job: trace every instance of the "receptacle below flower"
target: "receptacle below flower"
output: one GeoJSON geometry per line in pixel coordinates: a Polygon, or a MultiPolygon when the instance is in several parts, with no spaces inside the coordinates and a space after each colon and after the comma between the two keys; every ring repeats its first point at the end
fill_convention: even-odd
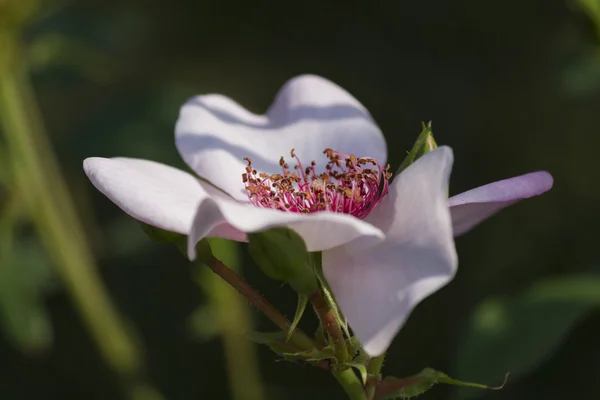
{"type": "Polygon", "coordinates": [[[195,258],[195,244],[204,237],[217,237],[246,242],[247,234],[277,227],[291,228],[304,239],[308,251],[321,251],[323,272],[350,326],[369,355],[382,354],[418,303],[450,281],[456,272],[457,262],[453,236],[464,233],[499,210],[521,199],[541,194],[552,187],[552,177],[546,172],[537,172],[497,182],[448,198],[447,191],[453,160],[452,150],[444,145],[424,155],[405,169],[388,185],[388,170],[379,166],[386,165],[387,151],[383,135],[364,107],[344,89],[321,77],[307,75],[294,78],[286,83],[265,115],[255,115],[230,99],[219,94],[194,97],[182,107],[176,127],[176,145],[184,160],[205,182],[177,169],[147,160],[89,158],[84,161],[85,172],[96,187],[131,216],[159,228],[188,235],[188,252],[191,259],[195,258]],[[312,164],[301,167],[292,183],[282,183],[286,173],[279,159],[291,150],[302,160],[318,160],[324,149],[336,149],[326,155],[348,162],[345,176],[320,176],[328,170],[311,172],[312,164]],[[378,170],[374,176],[373,167],[360,178],[352,174],[358,160],[373,160],[378,170]],[[239,177],[246,170],[245,182],[239,177]]]}

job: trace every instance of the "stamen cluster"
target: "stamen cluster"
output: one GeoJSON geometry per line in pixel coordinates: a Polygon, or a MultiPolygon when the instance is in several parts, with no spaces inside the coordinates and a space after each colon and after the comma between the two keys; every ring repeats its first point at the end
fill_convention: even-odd
{"type": "Polygon", "coordinates": [[[354,154],[348,155],[325,148],[324,153],[328,159],[324,172],[317,173],[315,160],[311,161],[310,166],[304,167],[292,148],[290,155],[296,162],[293,172],[282,156],[279,162],[282,169],[281,174],[271,174],[261,173],[254,169],[250,158],[244,158],[248,163],[246,171],[242,176],[250,202],[258,207],[275,209],[288,212],[307,213],[326,211],[350,214],[358,218],[364,218],[378,204],[388,191],[389,180],[391,176],[389,164],[383,167],[374,159],[367,157],[357,158],[354,154]]]}

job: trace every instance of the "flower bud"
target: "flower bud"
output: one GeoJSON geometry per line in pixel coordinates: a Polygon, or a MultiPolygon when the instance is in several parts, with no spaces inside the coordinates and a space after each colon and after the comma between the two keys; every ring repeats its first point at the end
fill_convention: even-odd
{"type": "Polygon", "coordinates": [[[265,274],[273,279],[287,282],[297,293],[310,295],[318,289],[318,281],[311,263],[311,258],[301,237],[295,232],[288,228],[276,228],[266,231],[248,234],[249,244],[249,252],[257,264],[265,274]]]}
{"type": "Polygon", "coordinates": [[[397,175],[401,172],[417,160],[417,159],[438,147],[433,137],[432,130],[432,126],[431,122],[427,123],[428,124],[422,123],[422,130],[411,150],[398,169],[396,173],[397,175]]]}

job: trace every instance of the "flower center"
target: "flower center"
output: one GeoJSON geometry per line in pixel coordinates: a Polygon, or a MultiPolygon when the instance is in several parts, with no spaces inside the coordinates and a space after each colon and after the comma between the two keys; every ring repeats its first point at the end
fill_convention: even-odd
{"type": "Polygon", "coordinates": [[[354,154],[348,155],[327,149],[323,152],[329,160],[325,167],[325,172],[317,173],[315,160],[311,161],[310,166],[304,167],[292,148],[290,155],[297,161],[292,172],[282,156],[279,162],[282,169],[281,174],[271,174],[261,173],[254,169],[250,158],[244,158],[248,163],[246,171],[242,176],[250,202],[258,207],[275,209],[283,211],[299,213],[309,213],[323,211],[338,212],[352,215],[358,218],[365,218],[388,192],[388,186],[391,176],[389,164],[383,167],[374,159],[367,157],[357,158],[354,154]]]}

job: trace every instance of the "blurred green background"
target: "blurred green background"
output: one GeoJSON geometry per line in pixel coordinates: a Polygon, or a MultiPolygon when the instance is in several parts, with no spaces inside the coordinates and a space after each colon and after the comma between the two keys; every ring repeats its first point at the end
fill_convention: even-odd
{"type": "MultiPolygon", "coordinates": [[[[435,387],[424,399],[600,399],[600,257],[598,247],[600,212],[600,135],[600,3],[596,0],[423,0],[419,1],[271,2],[233,0],[121,1],[114,0],[0,1],[0,399],[141,399],[344,399],[331,375],[304,365],[281,362],[267,348],[257,348],[242,335],[252,329],[273,330],[272,326],[209,273],[189,265],[173,246],[151,243],[136,223],[93,188],[82,171],[82,159],[92,156],[130,156],[183,166],[172,141],[178,107],[192,94],[222,92],[257,112],[263,112],[280,86],[294,74],[313,73],[325,76],[353,93],[370,111],[387,136],[392,167],[398,165],[420,131],[421,121],[432,120],[436,140],[455,149],[451,194],[493,181],[543,168],[553,173],[556,187],[544,196],[517,204],[456,241],[461,264],[454,282],[419,306],[391,347],[383,372],[397,376],[411,375],[430,365],[461,380],[500,385],[506,371],[513,372],[505,389],[495,392],[435,387]]],[[[248,260],[244,246],[226,249],[248,280],[290,316],[297,300],[291,290],[265,278],[248,260]]],[[[303,324],[308,331],[315,326],[309,317],[303,324]]]]}

